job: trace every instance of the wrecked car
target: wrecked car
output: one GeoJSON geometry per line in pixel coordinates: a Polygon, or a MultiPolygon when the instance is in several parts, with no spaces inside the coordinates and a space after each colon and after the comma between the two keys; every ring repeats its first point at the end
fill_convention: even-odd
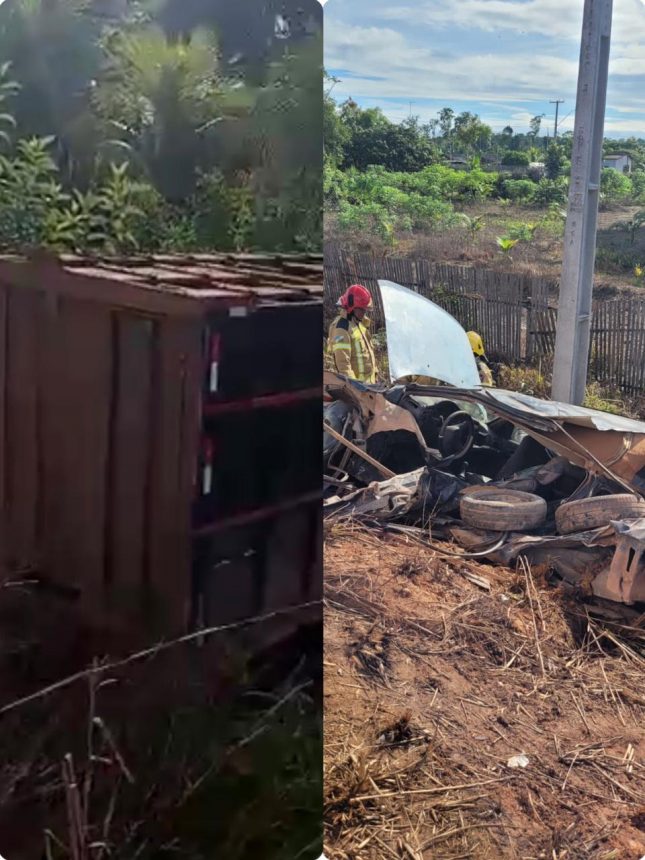
{"type": "Polygon", "coordinates": [[[533,564],[542,565],[562,581],[600,597],[627,604],[645,601],[645,423],[577,406],[543,400],[524,394],[482,386],[465,330],[447,312],[429,300],[395,283],[379,281],[386,326],[389,384],[366,385],[333,372],[325,373],[324,444],[325,515],[358,516],[392,528],[421,528],[425,536],[455,542],[463,554],[509,565],[522,556],[533,564]]]}

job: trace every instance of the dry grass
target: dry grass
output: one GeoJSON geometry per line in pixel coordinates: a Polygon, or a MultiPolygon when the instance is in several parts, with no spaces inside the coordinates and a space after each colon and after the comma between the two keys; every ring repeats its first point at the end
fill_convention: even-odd
{"type": "Polygon", "coordinates": [[[0,854],[25,860],[160,860],[167,857],[209,860],[214,848],[232,860],[258,856],[280,860],[286,847],[290,857],[314,858],[320,856],[320,803],[321,711],[319,680],[320,643],[313,637],[282,646],[259,660],[248,658],[236,633],[228,631],[208,648],[196,648],[193,641],[156,646],[123,659],[97,659],[87,664],[87,653],[110,653],[80,629],[73,613],[53,614],[49,624],[36,624],[35,601],[27,596],[21,612],[14,593],[12,605],[0,604],[0,659],[3,705],[23,699],[0,715],[0,854]],[[85,668],[66,679],[61,677],[80,666],[85,668]]]}
{"type": "Polygon", "coordinates": [[[350,521],[328,524],[326,539],[325,736],[326,855],[332,860],[379,860],[383,858],[515,858],[523,860],[604,860],[642,856],[645,851],[643,816],[645,800],[645,698],[642,681],[645,664],[645,631],[638,619],[628,624],[595,619],[589,607],[547,585],[541,573],[525,565],[516,572],[455,559],[448,561],[404,538],[377,535],[350,521]],[[371,650],[387,637],[389,659],[367,677],[355,660],[355,649],[371,650]],[[508,761],[521,753],[528,757],[528,767],[511,768],[508,761]]]}
{"type": "MultiPolygon", "coordinates": [[[[515,366],[501,365],[497,370],[499,387],[507,390],[520,392],[543,399],[550,399],[551,391],[552,373],[550,363],[546,362],[540,367],[535,368],[519,365],[515,366]]],[[[645,400],[642,396],[630,397],[621,392],[593,381],[588,384],[583,405],[587,408],[638,419],[645,419],[645,400]]]]}
{"type": "MultiPolygon", "coordinates": [[[[481,217],[484,227],[474,234],[462,226],[433,230],[397,237],[393,245],[373,236],[339,233],[333,214],[325,216],[325,241],[339,241],[346,250],[385,256],[393,254],[443,263],[471,265],[557,281],[560,275],[562,255],[563,220],[549,217],[548,210],[491,200],[480,203],[456,207],[471,218],[481,217]],[[501,253],[497,245],[497,237],[506,235],[515,227],[523,224],[537,224],[534,238],[529,242],[522,241],[512,250],[510,258],[501,253]]],[[[633,277],[634,262],[645,264],[645,229],[641,229],[632,245],[627,229],[621,228],[640,207],[617,207],[599,214],[597,243],[599,249],[595,282],[596,290],[607,297],[624,291],[640,291],[643,281],[633,277]]]]}
{"type": "Polygon", "coordinates": [[[543,399],[550,399],[551,381],[551,375],[549,371],[538,368],[533,368],[521,366],[515,366],[501,365],[498,371],[498,384],[500,388],[520,392],[543,399]]]}

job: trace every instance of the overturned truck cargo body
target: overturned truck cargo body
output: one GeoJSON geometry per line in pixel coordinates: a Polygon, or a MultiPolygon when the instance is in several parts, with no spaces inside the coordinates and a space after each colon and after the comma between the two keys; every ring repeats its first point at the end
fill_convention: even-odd
{"type": "Polygon", "coordinates": [[[320,331],[322,296],[320,259],[313,257],[220,256],[88,260],[77,258],[0,259],[0,440],[2,560],[6,577],[24,571],[81,603],[88,617],[99,624],[136,626],[143,619],[167,631],[231,621],[274,606],[303,602],[315,591],[319,490],[320,362],[303,360],[308,342],[320,331]],[[287,468],[294,449],[310,470],[287,468]],[[296,548],[285,549],[285,532],[297,534],[296,548]],[[271,477],[274,463],[282,464],[278,478],[271,477]]]}
{"type": "Polygon", "coordinates": [[[432,363],[433,324],[442,325],[442,316],[429,301],[397,285],[382,282],[391,384],[371,387],[329,372],[325,377],[325,422],[332,431],[324,434],[326,516],[353,514],[394,527],[418,527],[459,544],[463,552],[508,565],[523,556],[595,595],[628,604],[645,601],[645,501],[645,422],[484,386],[459,387],[456,383],[473,372],[465,336],[454,339],[452,360],[432,363]],[[424,335],[405,337],[403,322],[412,317],[425,322],[424,335]],[[342,435],[352,442],[351,450],[338,439],[342,435]],[[447,384],[424,384],[429,377],[447,384]]]}

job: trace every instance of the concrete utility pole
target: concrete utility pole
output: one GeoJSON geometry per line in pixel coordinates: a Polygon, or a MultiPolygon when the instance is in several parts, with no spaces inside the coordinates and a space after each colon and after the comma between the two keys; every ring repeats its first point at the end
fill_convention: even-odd
{"type": "Polygon", "coordinates": [[[550,100],[550,104],[555,104],[555,112],[554,135],[554,140],[557,140],[558,125],[558,121],[559,105],[564,103],[564,100],[559,99],[557,100],[550,100]]]}
{"type": "Polygon", "coordinates": [[[597,219],[600,181],[613,0],[585,0],[572,153],[572,163],[563,255],[555,349],[552,395],[554,400],[578,404],[582,403],[585,393],[589,352],[597,219]]]}

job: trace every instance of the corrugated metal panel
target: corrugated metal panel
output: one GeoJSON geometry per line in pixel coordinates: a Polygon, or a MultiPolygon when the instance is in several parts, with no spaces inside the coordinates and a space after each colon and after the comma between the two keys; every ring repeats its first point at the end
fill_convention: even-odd
{"type": "MultiPolygon", "coordinates": [[[[11,570],[28,567],[75,594],[94,619],[125,624],[155,618],[164,630],[181,628],[190,614],[195,582],[193,542],[199,539],[213,557],[224,534],[234,528],[253,544],[256,532],[270,534],[272,520],[303,504],[315,507],[320,491],[312,474],[288,496],[267,495],[266,508],[238,511],[227,520],[207,519],[197,527],[194,508],[199,466],[199,440],[219,414],[238,414],[249,433],[247,447],[237,441],[221,454],[244,469],[263,430],[258,414],[299,413],[299,403],[320,403],[320,374],[315,360],[303,361],[303,350],[320,351],[310,333],[322,326],[322,259],[217,255],[198,255],[182,258],[164,256],[132,260],[88,260],[76,257],[31,259],[0,258],[0,527],[4,556],[11,570]],[[229,374],[225,388],[212,392],[212,332],[219,334],[222,365],[239,363],[246,372],[229,374]],[[245,387],[245,380],[256,375],[255,383],[245,387]]],[[[291,592],[286,583],[271,585],[300,598],[312,589],[304,570],[313,562],[302,558],[291,592]]],[[[319,444],[311,431],[306,442],[299,437],[291,445],[299,458],[319,457],[319,444]]],[[[269,454],[263,468],[276,468],[269,454]]]]}
{"type": "Polygon", "coordinates": [[[38,362],[39,332],[37,295],[32,293],[11,292],[7,306],[6,399],[5,488],[7,511],[6,537],[12,563],[19,568],[31,566],[37,562],[37,522],[39,495],[38,478],[39,463],[38,450],[38,362]]]}

